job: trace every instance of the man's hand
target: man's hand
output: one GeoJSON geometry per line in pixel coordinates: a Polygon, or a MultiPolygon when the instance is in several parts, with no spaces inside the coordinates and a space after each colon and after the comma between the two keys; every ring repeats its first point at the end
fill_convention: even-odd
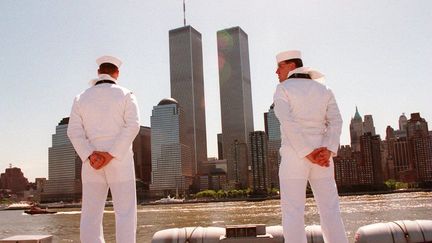
{"type": "Polygon", "coordinates": [[[318,164],[317,156],[325,149],[322,147],[320,148],[318,148],[314,149],[311,153],[306,156],[306,157],[309,161],[313,163],[318,164]]]}
{"type": "Polygon", "coordinates": [[[90,164],[93,168],[97,170],[100,169],[108,164],[113,158],[113,156],[107,152],[98,151],[94,151],[90,157],[90,164]]]}
{"type": "Polygon", "coordinates": [[[98,151],[94,151],[89,157],[90,161],[90,164],[93,168],[97,170],[101,168],[105,163],[105,158],[101,155],[100,155],[98,151]]]}
{"type": "Polygon", "coordinates": [[[305,157],[311,162],[315,164],[317,164],[324,167],[329,167],[330,163],[329,158],[330,160],[331,152],[325,147],[319,147],[321,148],[317,148],[314,150],[309,154],[305,157]]]}
{"type": "Polygon", "coordinates": [[[317,158],[318,162],[319,165],[322,166],[329,167],[330,165],[331,150],[330,152],[327,148],[323,148],[325,149],[321,151],[316,158],[317,158]]]}
{"type": "Polygon", "coordinates": [[[110,153],[106,152],[96,151],[97,154],[103,157],[105,161],[103,165],[102,166],[102,167],[108,164],[113,158],[113,157],[110,153]]]}

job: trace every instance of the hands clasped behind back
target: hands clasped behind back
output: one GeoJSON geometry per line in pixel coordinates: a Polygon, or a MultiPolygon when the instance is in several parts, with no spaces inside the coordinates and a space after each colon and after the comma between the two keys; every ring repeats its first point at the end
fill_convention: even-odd
{"type": "Polygon", "coordinates": [[[330,165],[330,160],[331,152],[325,147],[315,148],[310,154],[309,153],[306,157],[310,162],[321,166],[324,167],[329,167],[330,165]]]}
{"type": "Polygon", "coordinates": [[[98,151],[94,151],[89,157],[90,161],[90,165],[95,169],[98,170],[102,168],[108,164],[113,158],[113,156],[107,152],[98,151]]]}

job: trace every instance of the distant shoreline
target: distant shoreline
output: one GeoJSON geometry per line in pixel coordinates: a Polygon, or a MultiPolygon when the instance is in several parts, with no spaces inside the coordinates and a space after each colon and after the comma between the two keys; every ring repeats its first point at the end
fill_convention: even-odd
{"type": "Polygon", "coordinates": [[[403,189],[387,191],[376,191],[358,192],[353,192],[339,193],[339,196],[352,196],[371,195],[390,194],[398,193],[417,192],[431,192],[432,190],[432,188],[417,188],[413,189],[403,189]]]}
{"type": "MultiPolygon", "coordinates": [[[[198,199],[186,200],[182,202],[159,203],[152,201],[147,201],[137,204],[142,206],[161,205],[186,204],[202,203],[225,202],[236,202],[238,201],[255,202],[271,200],[279,200],[281,196],[272,196],[270,197],[260,197],[238,198],[232,198],[210,199],[198,199]]],[[[432,192],[432,189],[423,189],[418,189],[395,190],[389,191],[375,191],[359,192],[355,192],[339,193],[339,197],[352,196],[375,195],[388,194],[402,193],[421,192],[432,192]]],[[[47,207],[50,208],[62,208],[66,209],[73,208],[81,208],[80,203],[65,203],[64,206],[54,207],[47,207]]],[[[307,198],[313,197],[313,193],[305,194],[307,198]]],[[[1,210],[5,210],[6,205],[1,205],[1,210]]],[[[42,206],[48,206],[45,204],[39,204],[42,206]]],[[[108,208],[113,206],[109,205],[108,208]]]]}
{"type": "MultiPolygon", "coordinates": [[[[194,200],[196,199],[190,200],[186,200],[183,202],[161,203],[151,202],[143,202],[139,204],[144,206],[151,205],[159,205],[182,204],[205,203],[220,202],[224,202],[247,201],[251,201],[251,202],[271,200],[276,200],[280,199],[280,196],[270,196],[272,197],[254,198],[255,197],[249,198],[230,198],[214,199],[194,200]]],[[[422,192],[431,192],[432,189],[423,189],[418,189],[395,190],[389,191],[377,191],[357,192],[339,193],[339,196],[343,197],[346,196],[356,196],[369,195],[392,194],[399,193],[422,192]]],[[[305,194],[307,198],[313,197],[313,193],[305,194]]]]}

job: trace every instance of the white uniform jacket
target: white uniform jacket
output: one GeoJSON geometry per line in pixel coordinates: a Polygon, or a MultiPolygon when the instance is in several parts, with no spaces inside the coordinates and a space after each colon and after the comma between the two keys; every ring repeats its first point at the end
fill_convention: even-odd
{"type": "MultiPolygon", "coordinates": [[[[77,96],[74,100],[70,117],[67,133],[76,151],[84,164],[89,162],[88,157],[95,151],[105,151],[110,153],[114,158],[107,166],[103,168],[107,172],[111,174],[110,180],[118,181],[135,180],[132,146],[132,143],[139,131],[139,116],[138,107],[135,95],[127,89],[115,84],[105,83],[93,86],[77,96]]],[[[83,182],[87,179],[91,180],[91,178],[86,178],[85,173],[88,173],[90,166],[83,164],[83,182]]]]}
{"type": "Polygon", "coordinates": [[[323,84],[311,79],[297,78],[291,78],[284,81],[278,85],[274,95],[274,111],[281,125],[281,138],[282,142],[281,149],[281,154],[283,158],[285,149],[294,150],[298,160],[304,158],[316,148],[321,147],[326,147],[336,156],[339,145],[342,124],[342,120],[333,92],[323,84]]]}

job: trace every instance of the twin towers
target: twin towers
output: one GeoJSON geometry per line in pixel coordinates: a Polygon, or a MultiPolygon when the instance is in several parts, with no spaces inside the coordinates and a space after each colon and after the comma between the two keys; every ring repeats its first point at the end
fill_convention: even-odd
{"type": "MultiPolygon", "coordinates": [[[[154,109],[152,115],[152,183],[155,189],[162,189],[169,184],[186,189],[192,178],[205,173],[202,165],[207,159],[205,108],[202,39],[200,33],[190,26],[169,30],[170,78],[171,94],[172,100],[167,99],[163,100],[154,109]],[[183,149],[177,156],[169,156],[170,152],[162,150],[170,146],[166,143],[173,134],[169,135],[166,126],[176,125],[162,119],[173,120],[162,113],[170,106],[175,109],[167,112],[178,117],[178,131],[171,126],[171,132],[178,134],[179,144],[176,148],[183,149]],[[174,172],[178,175],[172,175],[176,181],[171,183],[162,183],[162,179],[168,177],[169,171],[174,172]],[[173,162],[174,157],[178,157],[184,161],[173,162]],[[172,166],[177,167],[176,164],[182,168],[167,168],[172,166]],[[161,183],[157,182],[159,177],[161,183]]],[[[247,144],[249,132],[254,132],[251,87],[248,42],[248,35],[239,27],[228,28],[217,32],[217,39],[222,130],[222,137],[223,159],[227,159],[227,179],[231,186],[238,185],[247,186],[248,163],[247,154],[247,144]],[[239,155],[238,151],[245,151],[239,155]]]]}

